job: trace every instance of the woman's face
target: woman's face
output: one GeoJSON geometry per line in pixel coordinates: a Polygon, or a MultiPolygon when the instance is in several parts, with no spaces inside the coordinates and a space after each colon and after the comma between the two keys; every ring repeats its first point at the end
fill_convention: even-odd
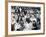
{"type": "Polygon", "coordinates": [[[12,26],[15,22],[15,18],[12,18],[12,26]]]}
{"type": "Polygon", "coordinates": [[[30,18],[30,16],[31,15],[27,14],[27,18],[30,18]]]}
{"type": "Polygon", "coordinates": [[[34,17],[33,13],[31,16],[34,17]]]}

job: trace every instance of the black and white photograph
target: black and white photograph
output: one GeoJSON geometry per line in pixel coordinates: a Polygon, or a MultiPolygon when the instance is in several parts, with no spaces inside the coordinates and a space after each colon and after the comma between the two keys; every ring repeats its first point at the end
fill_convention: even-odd
{"type": "Polygon", "coordinates": [[[41,4],[37,3],[32,3],[34,2],[30,3],[25,2],[21,3],[23,2],[19,3],[21,2],[17,3],[19,2],[13,2],[15,3],[10,2],[9,4],[8,2],[8,35],[13,35],[26,34],[32,34],[30,35],[37,34],[44,33],[44,14],[45,16],[44,11],[44,7],[42,2],[42,4],[40,3],[41,4]]]}
{"type": "Polygon", "coordinates": [[[29,31],[34,30],[40,30],[40,24],[41,26],[40,17],[41,12],[40,11],[40,7],[29,7],[17,6],[11,6],[11,12],[12,18],[11,31],[27,31],[31,30],[29,31]]]}

